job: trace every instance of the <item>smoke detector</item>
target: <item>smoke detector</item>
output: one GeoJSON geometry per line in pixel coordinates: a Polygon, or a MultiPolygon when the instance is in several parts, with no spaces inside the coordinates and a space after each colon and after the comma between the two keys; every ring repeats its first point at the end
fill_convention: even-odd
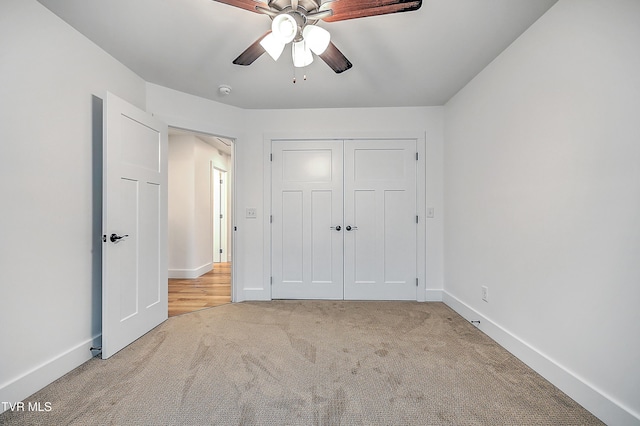
{"type": "Polygon", "coordinates": [[[232,89],[230,86],[226,85],[220,85],[218,88],[219,93],[221,96],[225,96],[230,94],[232,89]]]}

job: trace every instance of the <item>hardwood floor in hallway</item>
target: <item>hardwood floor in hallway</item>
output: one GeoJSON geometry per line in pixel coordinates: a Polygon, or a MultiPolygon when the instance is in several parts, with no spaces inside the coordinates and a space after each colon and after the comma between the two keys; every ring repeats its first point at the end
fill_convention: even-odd
{"type": "Polygon", "coordinates": [[[225,263],[215,263],[213,270],[195,279],[169,279],[168,286],[168,316],[170,317],[196,311],[202,309],[226,304],[231,302],[231,262],[225,263]]]}

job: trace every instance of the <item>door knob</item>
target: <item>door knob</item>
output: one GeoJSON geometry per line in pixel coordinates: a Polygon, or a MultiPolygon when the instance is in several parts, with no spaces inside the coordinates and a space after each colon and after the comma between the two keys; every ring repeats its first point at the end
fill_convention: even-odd
{"type": "Polygon", "coordinates": [[[118,243],[121,239],[128,237],[130,235],[126,235],[120,236],[114,233],[110,235],[110,241],[114,243],[118,243]]]}
{"type": "Polygon", "coordinates": [[[346,231],[357,230],[358,228],[357,226],[353,226],[353,227],[349,225],[345,227],[346,231]]]}
{"type": "Polygon", "coordinates": [[[341,230],[341,226],[340,225],[338,225],[334,227],[333,226],[329,228],[333,230],[336,229],[334,230],[339,231],[341,230]]]}

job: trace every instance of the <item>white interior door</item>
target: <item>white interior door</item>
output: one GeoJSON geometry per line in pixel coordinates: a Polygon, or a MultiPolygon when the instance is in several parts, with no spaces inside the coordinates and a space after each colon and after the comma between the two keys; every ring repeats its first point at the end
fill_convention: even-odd
{"type": "Polygon", "coordinates": [[[417,255],[416,192],[416,140],[348,140],[344,141],[273,141],[272,146],[272,298],[309,299],[416,300],[417,255]]]}
{"type": "Polygon", "coordinates": [[[213,200],[213,262],[217,263],[221,262],[222,252],[221,228],[222,214],[223,216],[221,205],[221,195],[220,191],[222,182],[220,170],[213,168],[212,186],[213,190],[212,196],[213,200]]]}
{"type": "Polygon", "coordinates": [[[416,214],[416,140],[347,140],[344,147],[345,175],[345,268],[344,291],[345,299],[366,300],[417,300],[416,279],[417,275],[416,256],[417,227],[416,214]]]}
{"type": "Polygon", "coordinates": [[[302,142],[274,141],[272,148],[272,245],[273,252],[272,277],[272,298],[315,299],[343,299],[343,241],[342,222],[343,210],[342,141],[306,141],[302,142]]]}
{"type": "Polygon", "coordinates": [[[103,239],[102,358],[108,358],[165,320],[168,312],[167,265],[167,126],[141,110],[108,93],[104,104],[103,171],[103,239]]]}
{"type": "Polygon", "coordinates": [[[215,202],[217,205],[217,212],[214,213],[216,220],[214,231],[214,237],[216,240],[216,252],[218,255],[217,262],[228,262],[227,232],[228,226],[227,215],[227,172],[215,169],[217,177],[215,189],[215,202]]]}

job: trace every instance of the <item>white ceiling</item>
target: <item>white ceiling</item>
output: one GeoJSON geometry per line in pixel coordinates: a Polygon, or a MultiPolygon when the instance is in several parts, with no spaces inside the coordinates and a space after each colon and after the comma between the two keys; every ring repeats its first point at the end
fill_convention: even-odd
{"type": "Polygon", "coordinates": [[[337,75],[318,57],[309,67],[296,69],[297,83],[293,84],[294,69],[287,49],[276,63],[265,53],[249,67],[233,65],[232,60],[270,28],[270,19],[265,15],[254,13],[210,0],[38,0],[44,5],[148,82],[246,109],[411,106],[443,105],[554,4],[558,0],[425,0],[418,11],[319,24],[330,32],[334,43],[353,64],[353,68],[337,75]],[[223,84],[233,87],[230,96],[220,96],[218,86],[223,84]]]}

